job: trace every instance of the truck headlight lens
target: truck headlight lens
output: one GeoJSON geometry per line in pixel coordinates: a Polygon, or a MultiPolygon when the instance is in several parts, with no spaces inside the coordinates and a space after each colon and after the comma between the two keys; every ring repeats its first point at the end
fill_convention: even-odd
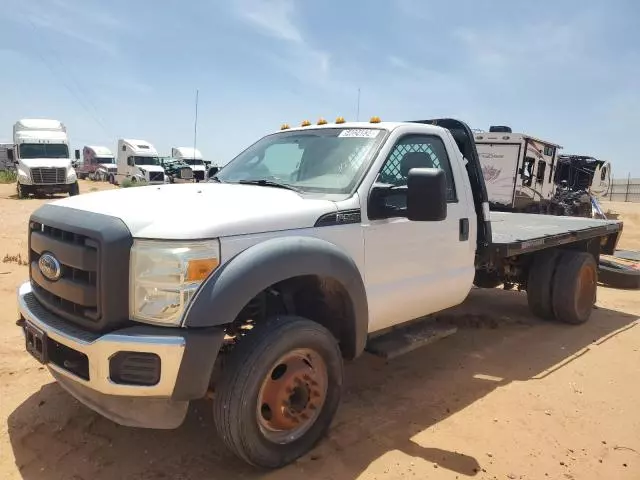
{"type": "Polygon", "coordinates": [[[70,167],[67,171],[67,183],[71,183],[76,181],[77,179],[77,177],[75,169],[71,168],[70,167]]]}
{"type": "Polygon", "coordinates": [[[166,241],[134,240],[130,258],[129,313],[131,319],[147,323],[163,325],[179,325],[184,310],[203,281],[220,265],[220,245],[218,240],[196,241],[166,241]]]}

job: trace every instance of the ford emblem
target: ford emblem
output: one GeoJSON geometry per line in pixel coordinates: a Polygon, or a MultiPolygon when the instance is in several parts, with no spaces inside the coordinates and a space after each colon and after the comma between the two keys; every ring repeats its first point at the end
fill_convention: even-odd
{"type": "Polygon", "coordinates": [[[62,270],[60,262],[56,258],[55,256],[49,253],[43,253],[40,257],[38,264],[39,269],[43,276],[47,279],[51,281],[56,281],[61,278],[62,270]]]}

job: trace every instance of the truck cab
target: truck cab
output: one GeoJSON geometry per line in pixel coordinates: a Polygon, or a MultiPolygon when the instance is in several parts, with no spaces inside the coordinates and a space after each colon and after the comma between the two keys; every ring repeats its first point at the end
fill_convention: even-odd
{"type": "MultiPolygon", "coordinates": [[[[84,146],[82,150],[82,158],[80,164],[76,169],[78,177],[81,179],[88,178],[99,181],[106,181],[110,180],[113,184],[113,180],[117,174],[117,166],[114,154],[106,147],[102,146],[84,146]]],[[[76,157],[80,160],[80,151],[76,149],[76,157]]]]}
{"type": "Polygon", "coordinates": [[[76,173],[72,165],[69,150],[69,143],[66,126],[58,120],[44,119],[21,119],[13,125],[13,149],[8,152],[16,166],[17,174],[17,194],[19,198],[24,198],[31,194],[37,195],[42,194],[67,193],[72,196],[77,195],[79,191],[76,173]]]}
{"type": "Polygon", "coordinates": [[[117,167],[117,177],[118,183],[125,179],[129,179],[134,182],[145,182],[149,184],[162,184],[166,183],[166,177],[164,169],[161,165],[160,159],[158,153],[152,144],[143,140],[131,139],[118,139],[117,167]]]}
{"type": "Polygon", "coordinates": [[[198,149],[190,147],[172,147],[171,152],[171,156],[176,159],[178,159],[190,166],[193,172],[193,177],[196,182],[204,181],[207,177],[206,172],[207,170],[201,153],[198,149]]]}

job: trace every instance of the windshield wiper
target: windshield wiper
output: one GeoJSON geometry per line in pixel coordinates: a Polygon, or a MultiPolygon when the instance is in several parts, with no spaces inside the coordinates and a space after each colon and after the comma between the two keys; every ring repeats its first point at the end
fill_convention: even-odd
{"type": "Polygon", "coordinates": [[[266,186],[291,190],[296,192],[301,193],[301,190],[293,186],[268,180],[262,179],[257,180],[240,180],[236,183],[244,184],[266,186]]]}

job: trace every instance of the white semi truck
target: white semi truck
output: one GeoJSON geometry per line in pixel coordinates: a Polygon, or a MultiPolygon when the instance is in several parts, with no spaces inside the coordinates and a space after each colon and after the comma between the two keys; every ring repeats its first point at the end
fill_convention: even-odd
{"type": "Polygon", "coordinates": [[[172,147],[171,152],[171,157],[181,160],[185,163],[190,166],[193,172],[193,177],[197,183],[198,182],[205,180],[207,176],[206,171],[206,167],[201,153],[198,149],[190,147],[172,147]]]}
{"type": "Polygon", "coordinates": [[[599,254],[614,252],[623,224],[617,221],[513,213],[491,212],[473,134],[465,123],[451,119],[420,120],[412,122],[345,122],[340,118],[333,124],[287,128],[258,139],[205,183],[146,187],[97,192],[40,206],[28,222],[30,277],[18,290],[19,324],[24,330],[27,349],[69,393],[101,414],[120,424],[148,428],[174,428],[183,423],[190,401],[211,397],[215,426],[225,445],[248,463],[264,467],[281,467],[309,451],[326,434],[338,407],[343,387],[343,361],[357,358],[365,351],[388,358],[455,332],[455,326],[431,322],[430,315],[464,302],[479,272],[486,272],[526,289],[530,310],[541,318],[577,325],[589,320],[596,297],[599,254]]]}
{"type": "Polygon", "coordinates": [[[67,193],[71,196],[78,195],[79,189],[76,173],[72,165],[69,149],[69,142],[66,126],[58,120],[46,119],[21,119],[13,125],[13,149],[9,151],[9,155],[16,165],[17,177],[17,194],[19,198],[24,198],[31,194],[37,195],[59,193],[67,193]]]}
{"type": "Polygon", "coordinates": [[[142,181],[151,184],[164,184],[167,180],[164,169],[161,165],[160,159],[158,153],[153,145],[147,141],[135,139],[119,139],[118,142],[116,183],[120,183],[125,179],[129,179],[133,182],[138,182],[142,181]]]}

